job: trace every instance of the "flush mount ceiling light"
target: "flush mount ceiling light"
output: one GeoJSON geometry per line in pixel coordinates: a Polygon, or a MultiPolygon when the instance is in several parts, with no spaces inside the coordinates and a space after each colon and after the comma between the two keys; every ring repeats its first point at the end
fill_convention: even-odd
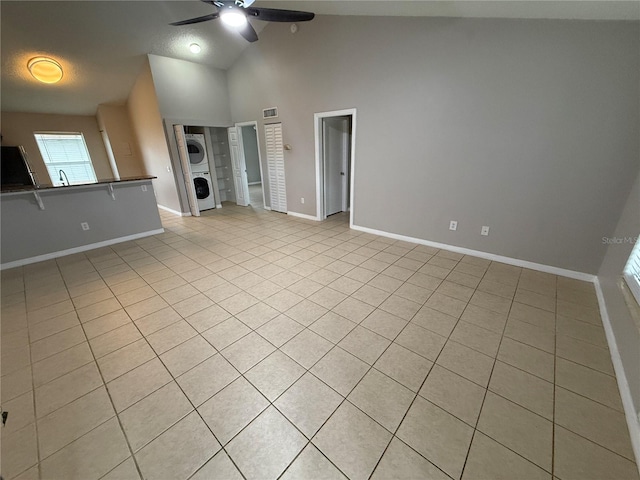
{"type": "Polygon", "coordinates": [[[222,10],[220,14],[220,18],[226,25],[237,28],[245,26],[247,24],[247,20],[246,15],[237,8],[233,6],[229,6],[222,10]]]}
{"type": "Polygon", "coordinates": [[[31,58],[28,62],[27,67],[32,76],[39,81],[44,83],[51,84],[59,82],[63,76],[63,71],[61,65],[53,59],[43,56],[31,58]]]}
{"type": "Polygon", "coordinates": [[[193,53],[195,54],[200,53],[201,49],[200,45],[196,43],[191,43],[189,46],[189,50],[193,53]]]}

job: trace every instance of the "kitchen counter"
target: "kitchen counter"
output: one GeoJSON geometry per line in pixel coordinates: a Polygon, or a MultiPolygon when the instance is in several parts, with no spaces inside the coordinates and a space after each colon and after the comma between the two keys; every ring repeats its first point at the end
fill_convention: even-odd
{"type": "Polygon", "coordinates": [[[140,176],[117,179],[102,179],[96,182],[86,184],[66,186],[41,185],[35,186],[20,186],[2,189],[0,205],[0,269],[11,268],[122,242],[134,240],[163,232],[152,182],[154,176],[140,176]]]}
{"type": "Polygon", "coordinates": [[[148,180],[156,179],[158,177],[144,175],[146,176],[141,176],[123,177],[119,179],[111,178],[100,179],[95,182],[80,184],[56,186],[52,184],[24,185],[16,185],[2,186],[0,189],[0,193],[17,193],[48,190],[56,190],[71,189],[81,187],[85,187],[97,185],[113,184],[126,182],[148,180]]]}

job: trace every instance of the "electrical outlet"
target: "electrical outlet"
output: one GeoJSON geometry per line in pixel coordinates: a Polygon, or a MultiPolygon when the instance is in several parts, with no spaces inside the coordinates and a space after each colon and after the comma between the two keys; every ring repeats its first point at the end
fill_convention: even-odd
{"type": "Polygon", "coordinates": [[[142,191],[145,192],[147,191],[147,187],[146,185],[142,185],[141,188],[142,191]]]}
{"type": "Polygon", "coordinates": [[[304,204],[305,202],[305,201],[304,197],[301,197],[301,203],[304,204]]]}
{"type": "Polygon", "coordinates": [[[81,225],[81,227],[83,231],[87,231],[90,230],[89,224],[86,222],[82,222],[81,225]]]}
{"type": "Polygon", "coordinates": [[[489,226],[482,226],[481,231],[481,235],[486,236],[490,235],[489,234],[489,226]]]}
{"type": "Polygon", "coordinates": [[[450,221],[450,224],[449,229],[453,231],[457,230],[457,221],[450,221]]]}

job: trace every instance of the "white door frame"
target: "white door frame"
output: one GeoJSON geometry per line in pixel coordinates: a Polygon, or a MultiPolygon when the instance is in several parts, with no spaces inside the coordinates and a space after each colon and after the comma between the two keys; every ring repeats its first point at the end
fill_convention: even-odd
{"type": "Polygon", "coordinates": [[[270,207],[266,207],[265,185],[264,178],[262,162],[259,136],[258,125],[257,121],[249,121],[247,122],[243,122],[235,123],[235,127],[237,128],[240,145],[241,150],[242,149],[245,160],[245,168],[246,166],[246,156],[244,156],[244,145],[242,135],[242,127],[249,126],[253,126],[256,132],[256,137],[258,156],[262,187],[263,204],[263,208],[270,210],[270,207]]]}
{"type": "Polygon", "coordinates": [[[316,113],[314,115],[315,145],[316,177],[316,220],[320,221],[326,219],[324,200],[324,173],[322,153],[322,120],[328,117],[351,116],[351,149],[349,181],[350,188],[349,199],[350,228],[353,226],[354,210],[354,174],[356,135],[356,108],[316,113]]]}

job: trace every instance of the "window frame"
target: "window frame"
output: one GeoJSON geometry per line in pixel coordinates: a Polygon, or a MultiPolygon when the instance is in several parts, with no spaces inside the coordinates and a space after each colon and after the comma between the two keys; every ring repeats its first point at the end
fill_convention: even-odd
{"type": "Polygon", "coordinates": [[[77,185],[97,183],[98,181],[92,159],[83,133],[76,131],[35,131],[33,134],[48,175],[53,186],[77,185]],[[70,164],[75,163],[83,166],[92,176],[76,180],[72,180],[67,177],[68,181],[67,183],[62,182],[58,176],[54,177],[51,173],[51,168],[58,171],[63,170],[67,174],[64,166],[66,162],[59,162],[57,165],[50,157],[46,149],[46,144],[47,140],[44,136],[63,136],[72,137],[84,151],[83,153],[87,158],[80,161],[66,161],[67,166],[66,169],[69,170],[70,164]]]}
{"type": "Polygon", "coordinates": [[[633,248],[623,271],[623,277],[630,291],[638,304],[640,306],[640,237],[638,237],[633,248]]]}

